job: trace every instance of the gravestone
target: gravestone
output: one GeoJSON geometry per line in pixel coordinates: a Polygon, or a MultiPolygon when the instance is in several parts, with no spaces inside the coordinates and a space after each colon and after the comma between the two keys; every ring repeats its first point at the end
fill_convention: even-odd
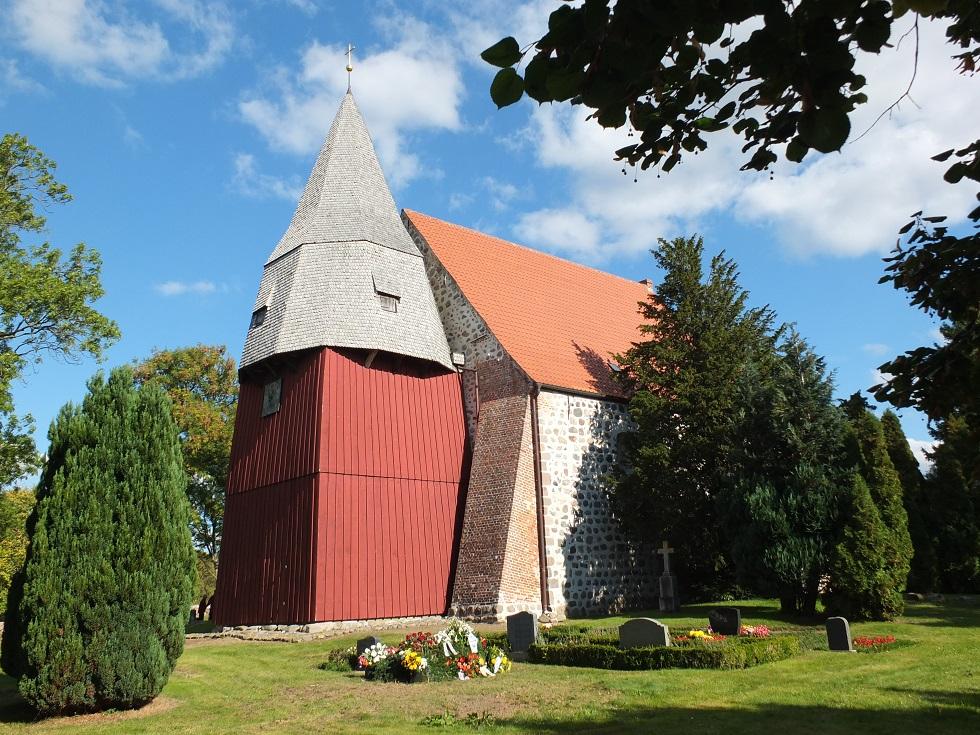
{"type": "Polygon", "coordinates": [[[356,648],[357,655],[360,656],[366,650],[372,646],[382,642],[379,639],[373,636],[368,636],[357,641],[356,648]]]}
{"type": "Polygon", "coordinates": [[[658,621],[648,618],[636,618],[628,621],[619,627],[619,640],[621,648],[630,648],[652,646],[670,646],[670,640],[668,627],[658,621]]]}
{"type": "Polygon", "coordinates": [[[827,619],[826,624],[826,630],[828,642],[828,646],[831,651],[854,652],[853,644],[849,628],[849,623],[844,617],[832,617],[827,619]]]}
{"type": "Polygon", "coordinates": [[[531,612],[523,611],[507,617],[507,637],[512,652],[527,652],[530,646],[538,641],[538,625],[536,617],[531,612]]]}
{"type": "Polygon", "coordinates": [[[708,618],[710,627],[714,632],[722,635],[731,636],[738,635],[741,627],[741,623],[740,612],[738,608],[730,607],[716,608],[709,612],[708,618]]]}
{"type": "Polygon", "coordinates": [[[205,614],[208,602],[208,596],[204,595],[201,599],[198,606],[197,611],[198,620],[203,621],[205,618],[205,614]]]}
{"type": "Polygon", "coordinates": [[[665,612],[676,612],[679,608],[679,603],[677,593],[677,588],[676,577],[671,574],[670,569],[670,560],[669,555],[674,552],[667,541],[663,541],[661,548],[657,550],[657,553],[663,556],[664,566],[663,572],[659,579],[659,610],[665,612]]]}

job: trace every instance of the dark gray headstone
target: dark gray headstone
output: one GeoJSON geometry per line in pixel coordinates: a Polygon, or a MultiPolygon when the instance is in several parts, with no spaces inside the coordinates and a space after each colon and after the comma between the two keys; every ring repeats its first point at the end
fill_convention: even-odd
{"type": "Polygon", "coordinates": [[[844,617],[832,617],[827,619],[826,624],[826,630],[828,642],[828,646],[831,651],[853,652],[854,650],[848,622],[844,617]]]}
{"type": "Polygon", "coordinates": [[[621,648],[628,648],[652,646],[670,646],[670,640],[668,627],[653,619],[647,618],[636,618],[628,621],[619,627],[619,640],[621,648]]]}
{"type": "Polygon", "coordinates": [[[708,618],[710,627],[714,632],[722,635],[731,636],[738,635],[741,627],[741,620],[739,608],[727,607],[716,608],[709,612],[708,618]]]}
{"type": "Polygon", "coordinates": [[[357,655],[359,656],[364,653],[364,651],[374,645],[381,643],[380,639],[373,636],[368,636],[357,641],[356,648],[357,655]]]}
{"type": "Polygon", "coordinates": [[[538,626],[537,619],[531,612],[523,611],[507,617],[507,634],[511,652],[526,652],[532,644],[536,643],[538,639],[538,626]]]}

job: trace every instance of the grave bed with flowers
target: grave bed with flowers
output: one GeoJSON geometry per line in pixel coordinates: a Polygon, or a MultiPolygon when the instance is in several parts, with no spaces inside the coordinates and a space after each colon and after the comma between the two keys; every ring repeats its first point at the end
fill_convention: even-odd
{"type": "MultiPolygon", "coordinates": [[[[408,635],[396,646],[380,643],[370,646],[359,656],[351,655],[350,668],[364,672],[365,679],[384,682],[395,681],[408,683],[445,680],[465,680],[496,677],[509,671],[512,666],[504,647],[497,642],[478,635],[470,625],[458,619],[452,619],[446,628],[434,634],[427,632],[415,632],[408,635]]],[[[339,658],[339,652],[329,652],[327,661],[339,658]]]]}
{"type": "Polygon", "coordinates": [[[724,636],[707,629],[693,629],[671,637],[671,645],[628,648],[620,648],[617,630],[613,629],[585,629],[577,630],[573,627],[557,626],[544,634],[542,643],[530,646],[528,661],[533,663],[624,670],[677,668],[720,669],[737,669],[785,659],[801,652],[800,640],[794,635],[775,633],[765,626],[743,626],[739,636],[724,636]]]}

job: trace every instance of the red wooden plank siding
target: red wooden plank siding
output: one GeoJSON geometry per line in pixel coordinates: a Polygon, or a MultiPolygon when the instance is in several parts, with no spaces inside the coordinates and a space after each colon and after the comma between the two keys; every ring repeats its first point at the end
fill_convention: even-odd
{"type": "Polygon", "coordinates": [[[261,417],[263,381],[243,378],[235,431],[218,589],[218,623],[226,625],[361,619],[444,613],[448,606],[468,464],[460,377],[414,360],[379,355],[370,368],[363,365],[364,354],[324,349],[294,356],[291,367],[280,367],[283,383],[280,412],[261,417]]]}

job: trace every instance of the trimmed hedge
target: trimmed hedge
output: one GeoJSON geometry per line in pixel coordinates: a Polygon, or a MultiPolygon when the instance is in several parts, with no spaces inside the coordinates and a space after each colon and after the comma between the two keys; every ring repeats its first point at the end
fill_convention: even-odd
{"type": "Polygon", "coordinates": [[[739,669],[790,658],[801,651],[800,641],[794,636],[775,636],[767,639],[733,638],[723,643],[700,646],[679,646],[620,649],[615,641],[532,645],[529,650],[528,661],[532,663],[619,670],[643,670],[673,668],[719,669],[739,669]]]}

